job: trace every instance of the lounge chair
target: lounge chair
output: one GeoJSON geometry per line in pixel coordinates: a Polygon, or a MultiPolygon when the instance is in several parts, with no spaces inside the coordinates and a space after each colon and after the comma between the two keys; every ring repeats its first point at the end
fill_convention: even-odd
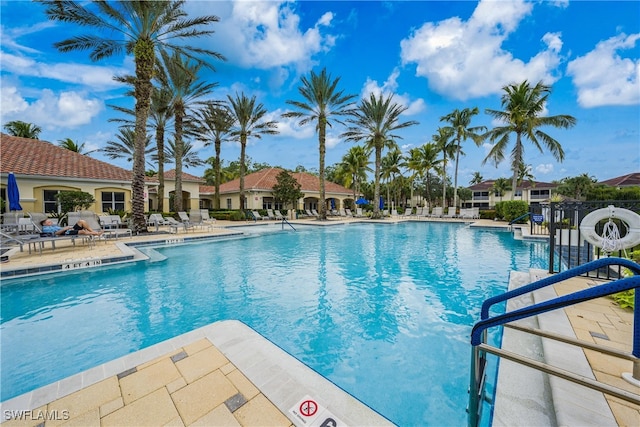
{"type": "Polygon", "coordinates": [[[201,216],[202,220],[205,224],[209,224],[212,225],[216,223],[216,219],[211,217],[210,217],[208,209],[200,209],[201,216]]]}
{"type": "Polygon", "coordinates": [[[193,210],[193,209],[189,211],[188,217],[189,223],[195,227],[200,227],[203,231],[205,228],[210,231],[213,227],[211,223],[206,223],[203,219],[201,214],[201,210],[193,210]]]}
{"type": "Polygon", "coordinates": [[[413,209],[410,207],[409,207],[405,209],[405,211],[402,215],[402,217],[409,217],[413,216],[413,209]]]}
{"type": "Polygon", "coordinates": [[[260,220],[264,220],[264,217],[261,216],[258,212],[259,211],[253,210],[255,211],[251,211],[252,216],[253,214],[254,221],[260,220]]]}
{"type": "Polygon", "coordinates": [[[75,240],[79,238],[88,243],[90,247],[95,243],[92,237],[94,236],[70,235],[65,234],[61,235],[56,235],[44,233],[41,224],[43,220],[48,219],[48,215],[41,213],[29,213],[30,218],[34,227],[34,231],[38,235],[26,240],[22,236],[23,243],[28,243],[29,249],[29,253],[31,253],[32,249],[38,249],[40,255],[45,246],[45,243],[50,242],[52,246],[52,250],[56,249],[55,245],[56,241],[69,240],[72,242],[73,246],[75,246],[75,240]]]}
{"type": "Polygon", "coordinates": [[[161,214],[157,213],[158,214],[150,214],[148,219],[147,220],[147,226],[155,226],[155,231],[159,231],[159,226],[169,225],[168,224],[168,222],[163,218],[161,214]]]}
{"type": "Polygon", "coordinates": [[[454,218],[457,216],[456,213],[456,208],[454,207],[450,207],[447,209],[447,213],[442,215],[443,218],[453,219],[454,218]]]}
{"type": "Polygon", "coordinates": [[[319,214],[316,209],[312,209],[311,211],[313,216],[316,216],[314,217],[319,218],[320,215],[319,214]]]}
{"type": "Polygon", "coordinates": [[[362,208],[356,208],[356,212],[355,217],[362,218],[360,217],[364,217],[363,210],[362,208]]]}
{"type": "Polygon", "coordinates": [[[119,215],[102,215],[98,217],[101,228],[106,232],[106,236],[113,236],[117,239],[120,234],[129,235],[129,237],[132,237],[132,230],[128,228],[124,228],[121,226],[125,225],[122,221],[119,215]]]}
{"type": "Polygon", "coordinates": [[[282,220],[286,219],[282,216],[281,211],[276,209],[274,212],[275,218],[277,220],[282,220]]]}
{"type": "Polygon", "coordinates": [[[344,208],[341,208],[340,210],[339,208],[338,215],[342,217],[347,217],[346,210],[344,208]]]}
{"type": "Polygon", "coordinates": [[[384,209],[382,212],[382,216],[385,217],[389,217],[390,215],[389,211],[388,209],[384,209]]]}
{"type": "Polygon", "coordinates": [[[190,228],[194,228],[195,227],[187,222],[180,222],[175,219],[176,218],[170,217],[165,217],[164,219],[170,229],[170,232],[173,232],[178,233],[178,230],[181,228],[185,230],[186,233],[190,228]]]}
{"type": "Polygon", "coordinates": [[[270,220],[275,220],[276,218],[274,213],[272,209],[267,209],[267,218],[270,220]]]}
{"type": "Polygon", "coordinates": [[[434,207],[430,217],[434,218],[438,218],[442,217],[443,209],[442,207],[441,207],[438,206],[434,207]]]}
{"type": "Polygon", "coordinates": [[[353,215],[350,209],[345,209],[346,216],[349,217],[353,217],[353,215]]]}

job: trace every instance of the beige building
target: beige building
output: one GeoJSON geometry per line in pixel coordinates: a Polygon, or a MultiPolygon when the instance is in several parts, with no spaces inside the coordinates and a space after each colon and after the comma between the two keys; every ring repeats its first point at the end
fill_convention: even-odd
{"type": "Polygon", "coordinates": [[[555,184],[543,182],[523,182],[517,189],[512,200],[512,190],[507,191],[501,196],[497,194],[492,188],[496,180],[488,180],[475,185],[468,187],[472,192],[472,199],[465,201],[463,207],[475,207],[489,209],[495,207],[496,203],[502,201],[519,200],[527,202],[529,204],[536,204],[544,201],[548,201],[557,186],[555,184]]]}
{"type": "MultiPolygon", "coordinates": [[[[33,212],[48,213],[61,211],[55,195],[62,191],[81,191],[91,194],[96,201],[90,209],[99,214],[111,210],[131,211],[131,188],[132,172],[105,162],[57,146],[48,142],[0,134],[0,198],[7,203],[7,178],[9,173],[14,172],[20,193],[20,202],[23,212],[33,212]]],[[[278,204],[273,197],[272,190],[277,181],[276,177],[282,169],[270,168],[245,176],[245,194],[247,198],[247,209],[289,209],[278,204]]],[[[213,208],[214,187],[204,185],[203,179],[187,173],[182,173],[182,196],[184,209],[213,208]]],[[[158,177],[147,177],[145,187],[145,211],[157,211],[159,198],[163,197],[164,210],[169,211],[170,203],[175,197],[175,170],[165,171],[165,188],[162,196],[158,194],[158,177]]],[[[301,190],[305,195],[299,202],[297,209],[317,209],[319,200],[319,177],[306,173],[291,173],[301,185],[301,190]]],[[[333,206],[337,209],[353,205],[353,191],[337,184],[325,181],[327,207],[333,206]]],[[[221,209],[239,209],[240,203],[238,179],[221,185],[221,209]]],[[[5,202],[4,211],[9,211],[9,205],[5,202]]]]}

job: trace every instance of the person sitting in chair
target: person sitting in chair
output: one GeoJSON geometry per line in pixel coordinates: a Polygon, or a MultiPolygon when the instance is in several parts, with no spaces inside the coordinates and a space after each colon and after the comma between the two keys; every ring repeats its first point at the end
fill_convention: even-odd
{"type": "Polygon", "coordinates": [[[47,234],[51,234],[59,236],[64,235],[85,235],[98,236],[103,234],[103,231],[95,231],[89,226],[87,222],[83,220],[79,220],[75,225],[71,226],[61,227],[57,225],[54,225],[51,219],[46,219],[40,222],[42,228],[42,232],[47,234]]]}

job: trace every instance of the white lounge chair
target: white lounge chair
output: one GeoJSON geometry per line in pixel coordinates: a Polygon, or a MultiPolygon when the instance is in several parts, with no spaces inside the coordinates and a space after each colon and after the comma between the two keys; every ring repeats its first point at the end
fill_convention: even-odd
{"type": "Polygon", "coordinates": [[[272,209],[267,209],[267,218],[270,220],[275,220],[276,218],[274,213],[272,209]]]}
{"type": "Polygon", "coordinates": [[[356,208],[356,212],[355,217],[362,218],[360,217],[364,217],[363,210],[362,208],[356,208]]]}
{"type": "Polygon", "coordinates": [[[435,218],[441,218],[443,213],[443,208],[438,206],[434,207],[431,214],[430,213],[430,217],[435,218]]]}
{"type": "Polygon", "coordinates": [[[161,214],[157,213],[155,214],[150,214],[148,219],[147,220],[147,226],[155,226],[155,230],[158,231],[160,226],[168,225],[168,221],[167,221],[163,218],[161,214]]]}
{"type": "Polygon", "coordinates": [[[261,216],[258,211],[254,210],[255,211],[251,211],[252,215],[253,215],[254,221],[260,220],[264,220],[264,217],[261,216]]]}
{"type": "Polygon", "coordinates": [[[353,217],[353,215],[350,209],[345,208],[345,212],[347,217],[353,217]]]}
{"type": "Polygon", "coordinates": [[[216,218],[214,218],[210,217],[208,209],[200,209],[201,216],[202,220],[205,224],[212,224],[212,225],[216,223],[216,218]]]}
{"type": "Polygon", "coordinates": [[[280,211],[281,210],[276,209],[274,212],[275,218],[277,220],[283,220],[285,219],[282,215],[280,211]]]}
{"type": "Polygon", "coordinates": [[[189,230],[189,229],[194,227],[193,226],[187,222],[180,222],[175,219],[176,218],[170,217],[164,217],[165,221],[169,227],[171,232],[179,233],[177,231],[181,228],[185,230],[185,232],[189,230]]]}

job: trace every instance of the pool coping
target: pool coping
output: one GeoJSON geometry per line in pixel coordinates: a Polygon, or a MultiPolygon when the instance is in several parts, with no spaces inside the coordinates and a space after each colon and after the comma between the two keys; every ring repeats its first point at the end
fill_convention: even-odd
{"type": "Polygon", "coordinates": [[[245,324],[237,320],[226,320],[215,322],[126,355],[50,384],[7,400],[0,403],[2,414],[2,422],[7,420],[6,415],[22,410],[26,411],[33,410],[63,397],[162,356],[204,338],[209,340],[234,365],[296,426],[308,425],[295,417],[292,410],[301,399],[310,396],[327,414],[337,418],[348,425],[393,426],[391,421],[300,361],[266,338],[245,324]]]}

